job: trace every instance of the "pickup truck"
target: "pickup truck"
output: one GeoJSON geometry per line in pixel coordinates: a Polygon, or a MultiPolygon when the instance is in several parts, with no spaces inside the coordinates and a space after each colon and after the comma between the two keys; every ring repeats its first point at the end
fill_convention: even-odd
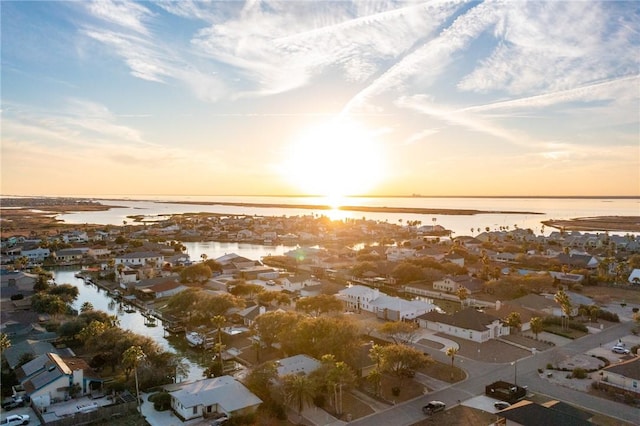
{"type": "Polygon", "coordinates": [[[15,408],[22,407],[25,405],[25,401],[24,401],[23,397],[19,396],[17,397],[11,397],[7,399],[2,402],[2,408],[8,411],[9,411],[15,408]]]}

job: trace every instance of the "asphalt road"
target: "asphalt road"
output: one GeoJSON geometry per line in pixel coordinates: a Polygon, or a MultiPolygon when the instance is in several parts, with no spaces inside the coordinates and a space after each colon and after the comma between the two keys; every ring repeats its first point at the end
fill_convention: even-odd
{"type": "MultiPolygon", "coordinates": [[[[613,341],[628,335],[633,326],[633,322],[625,322],[573,341],[563,346],[558,346],[521,359],[514,363],[494,364],[481,362],[458,356],[455,362],[468,373],[466,380],[392,407],[386,410],[352,421],[349,425],[368,426],[390,425],[409,426],[425,418],[420,408],[431,400],[441,400],[451,407],[473,397],[484,394],[485,386],[498,380],[515,381],[521,386],[528,386],[529,392],[545,395],[588,410],[599,413],[635,424],[640,424],[640,410],[634,407],[593,396],[586,393],[552,383],[539,377],[538,368],[544,368],[549,361],[553,363],[562,357],[583,353],[603,343],[613,341]]],[[[450,362],[449,358],[441,351],[419,344],[414,345],[440,362],[450,362]]]]}

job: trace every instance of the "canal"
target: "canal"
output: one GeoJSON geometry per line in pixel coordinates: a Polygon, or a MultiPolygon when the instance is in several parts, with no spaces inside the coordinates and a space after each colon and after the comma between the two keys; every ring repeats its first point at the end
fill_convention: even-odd
{"type": "Polygon", "coordinates": [[[130,313],[125,312],[125,307],[110,297],[105,290],[100,288],[93,284],[86,283],[83,279],[75,277],[76,273],[80,271],[80,267],[69,267],[65,268],[57,268],[52,271],[56,284],[72,284],[79,289],[78,299],[74,302],[73,307],[78,310],[83,303],[90,302],[96,310],[101,310],[111,315],[115,315],[119,318],[121,328],[146,336],[154,340],[162,349],[180,356],[189,367],[189,376],[181,380],[195,381],[203,377],[204,365],[208,364],[207,354],[201,351],[190,348],[182,336],[171,336],[165,332],[162,321],[156,320],[157,327],[149,327],[145,325],[145,318],[138,309],[130,313]]]}

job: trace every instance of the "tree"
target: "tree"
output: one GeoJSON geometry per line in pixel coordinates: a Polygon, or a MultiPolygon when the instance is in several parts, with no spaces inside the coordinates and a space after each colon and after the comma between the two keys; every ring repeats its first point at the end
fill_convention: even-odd
{"type": "Polygon", "coordinates": [[[311,405],[315,396],[315,386],[312,380],[311,380],[305,375],[290,374],[285,376],[283,379],[283,388],[286,400],[288,404],[291,404],[296,408],[298,416],[301,420],[301,415],[302,411],[306,405],[311,405]]]}
{"type": "Polygon", "coordinates": [[[92,303],[87,301],[83,303],[80,308],[80,312],[83,313],[94,310],[94,307],[92,303]]]}
{"type": "Polygon", "coordinates": [[[0,333],[0,355],[7,349],[11,347],[11,342],[8,337],[6,333],[0,333]]]}
{"type": "Polygon", "coordinates": [[[343,302],[333,295],[320,294],[322,295],[306,297],[299,299],[296,304],[296,310],[304,312],[313,316],[317,317],[324,313],[335,312],[341,312],[344,308],[343,302]]]}
{"type": "Polygon", "coordinates": [[[530,326],[531,330],[535,335],[536,340],[538,339],[538,335],[544,330],[544,326],[542,318],[538,317],[532,317],[530,321],[530,326]]]}
{"type": "Polygon", "coordinates": [[[462,286],[461,286],[456,290],[456,294],[460,301],[461,305],[461,307],[464,307],[464,301],[468,298],[469,292],[466,287],[462,286]]]}
{"type": "Polygon", "coordinates": [[[338,416],[342,414],[342,404],[344,388],[348,388],[354,384],[356,380],[356,376],[352,369],[345,363],[340,361],[336,361],[334,355],[324,355],[321,359],[322,364],[320,368],[313,373],[313,377],[333,391],[332,403],[338,416]]]}
{"type": "Polygon", "coordinates": [[[455,357],[458,352],[458,348],[454,347],[448,347],[446,350],[446,355],[451,358],[451,365],[452,369],[450,374],[450,378],[452,382],[454,378],[454,373],[453,369],[454,365],[455,357]]]}
{"type": "Polygon", "coordinates": [[[374,395],[378,396],[380,395],[380,391],[382,378],[382,372],[377,368],[375,368],[370,371],[367,376],[367,381],[368,381],[373,385],[374,389],[374,395]]]}
{"type": "Polygon", "coordinates": [[[423,273],[421,268],[411,263],[407,262],[402,262],[394,268],[391,274],[394,278],[396,278],[399,284],[406,284],[413,281],[417,281],[423,279],[423,273]]]}
{"type": "Polygon", "coordinates": [[[377,329],[380,333],[385,335],[392,339],[394,343],[398,344],[402,343],[406,344],[412,342],[416,336],[416,332],[418,328],[417,324],[412,322],[396,321],[391,322],[385,322],[377,329]]]}
{"type": "Polygon", "coordinates": [[[509,326],[509,327],[518,331],[519,331],[522,323],[520,314],[521,313],[513,311],[515,312],[510,312],[504,320],[505,324],[509,326]]]}
{"type": "Polygon", "coordinates": [[[61,285],[51,286],[48,291],[49,294],[58,296],[66,303],[70,303],[74,301],[78,298],[79,294],[79,290],[77,287],[70,284],[59,284],[61,285]]]}
{"type": "Polygon", "coordinates": [[[125,366],[125,373],[128,379],[130,372],[131,367],[134,371],[136,387],[136,391],[138,410],[140,413],[140,402],[139,389],[137,369],[140,362],[145,358],[145,354],[140,346],[131,346],[123,353],[122,360],[123,366],[125,366]]]}
{"type": "Polygon", "coordinates": [[[382,347],[382,370],[390,373],[402,379],[412,374],[418,369],[422,368],[432,361],[431,358],[415,348],[399,344],[393,344],[382,347]]]}
{"type": "Polygon", "coordinates": [[[271,389],[271,384],[276,382],[278,375],[276,365],[275,363],[270,361],[257,366],[257,367],[251,369],[244,381],[245,386],[253,393],[265,402],[273,400],[271,389]]]}
{"type": "Polygon", "coordinates": [[[184,283],[190,283],[203,282],[208,280],[212,276],[212,272],[210,268],[206,264],[202,263],[197,263],[184,268],[180,273],[180,281],[184,283]]]}
{"type": "Polygon", "coordinates": [[[220,367],[221,372],[225,371],[224,370],[224,365],[223,361],[222,352],[224,347],[222,343],[222,334],[221,330],[226,321],[225,317],[221,315],[217,315],[211,318],[212,324],[216,327],[217,331],[218,342],[216,345],[216,349],[217,349],[220,367]]]}
{"type": "Polygon", "coordinates": [[[285,333],[289,334],[295,329],[295,325],[301,318],[300,314],[293,312],[267,312],[256,317],[253,327],[254,327],[254,331],[262,343],[268,348],[272,347],[274,343],[279,342],[281,334],[285,333]]]}
{"type": "Polygon", "coordinates": [[[565,291],[561,288],[554,296],[554,301],[559,304],[563,313],[563,328],[568,327],[568,322],[571,314],[572,308],[571,302],[569,297],[565,291]],[[566,317],[566,326],[564,323],[564,317],[566,317]]]}

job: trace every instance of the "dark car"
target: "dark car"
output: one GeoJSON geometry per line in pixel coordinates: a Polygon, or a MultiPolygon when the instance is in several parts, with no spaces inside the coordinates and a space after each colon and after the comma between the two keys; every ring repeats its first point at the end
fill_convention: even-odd
{"type": "Polygon", "coordinates": [[[430,401],[428,404],[422,407],[423,414],[430,415],[440,411],[444,411],[446,407],[445,403],[444,403],[440,401],[430,401]]]}
{"type": "Polygon", "coordinates": [[[494,403],[494,407],[499,410],[503,410],[511,406],[511,404],[505,401],[498,401],[494,403]]]}

